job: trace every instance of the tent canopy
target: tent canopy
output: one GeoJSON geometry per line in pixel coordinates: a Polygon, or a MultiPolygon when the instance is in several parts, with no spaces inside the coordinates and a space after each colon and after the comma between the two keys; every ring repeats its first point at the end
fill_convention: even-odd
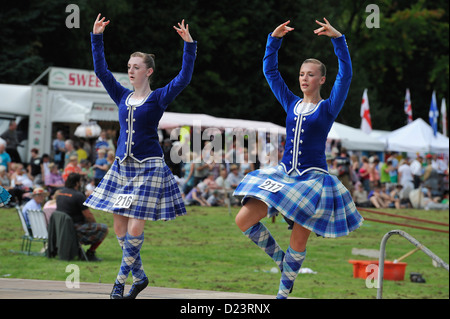
{"type": "Polygon", "coordinates": [[[31,86],[20,85],[0,84],[0,97],[1,95],[0,104],[0,113],[7,114],[21,115],[28,116],[30,111],[31,86]]]}
{"type": "Polygon", "coordinates": [[[194,114],[169,112],[165,112],[162,117],[159,123],[159,128],[166,129],[184,126],[200,126],[205,128],[212,127],[221,129],[230,128],[243,128],[257,130],[257,131],[264,130],[267,132],[275,131],[279,134],[285,135],[286,131],[285,127],[269,122],[224,118],[216,117],[205,114],[194,114]]]}
{"type": "Polygon", "coordinates": [[[340,140],[342,146],[349,150],[360,151],[383,151],[385,148],[385,143],[382,142],[359,129],[354,128],[337,122],[334,122],[332,126],[328,135],[328,139],[336,140],[340,140]]]}
{"type": "Polygon", "coordinates": [[[387,144],[387,150],[391,151],[408,152],[426,152],[449,153],[449,138],[439,133],[438,132],[436,137],[434,136],[432,127],[426,123],[423,119],[419,118],[411,123],[390,133],[390,134],[386,136],[387,144]]]}

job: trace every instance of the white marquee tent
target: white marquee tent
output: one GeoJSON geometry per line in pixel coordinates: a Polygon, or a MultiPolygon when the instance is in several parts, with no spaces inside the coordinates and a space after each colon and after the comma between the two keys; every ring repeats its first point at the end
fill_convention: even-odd
{"type": "Polygon", "coordinates": [[[286,134],[285,127],[269,122],[258,121],[238,119],[223,118],[211,116],[206,114],[196,114],[168,112],[165,112],[159,123],[159,128],[166,129],[184,126],[200,126],[204,128],[211,127],[222,129],[228,128],[229,129],[239,128],[252,129],[258,131],[264,130],[268,133],[274,131],[278,134],[286,134]]]}
{"type": "Polygon", "coordinates": [[[334,140],[340,140],[342,146],[349,150],[358,151],[383,151],[385,148],[385,143],[384,143],[364,132],[360,129],[355,128],[336,122],[332,126],[329,133],[328,138],[334,140]]]}
{"type": "Polygon", "coordinates": [[[434,136],[432,127],[426,123],[423,119],[419,118],[407,125],[392,132],[386,136],[387,146],[387,150],[391,151],[406,152],[426,152],[449,153],[449,138],[438,132],[436,137],[434,136]]]}

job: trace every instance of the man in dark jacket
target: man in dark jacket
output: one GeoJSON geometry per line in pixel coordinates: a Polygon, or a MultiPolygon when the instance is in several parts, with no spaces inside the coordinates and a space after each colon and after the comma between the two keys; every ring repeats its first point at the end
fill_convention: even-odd
{"type": "Polygon", "coordinates": [[[68,177],[65,183],[65,187],[60,190],[60,193],[56,200],[57,210],[66,213],[72,218],[80,243],[92,246],[87,250],[86,255],[89,261],[100,261],[100,259],[96,257],[95,252],[106,236],[108,232],[107,225],[99,223],[97,223],[90,209],[84,205],[85,195],[79,191],[81,184],[81,176],[76,173],[71,173],[68,177]]]}

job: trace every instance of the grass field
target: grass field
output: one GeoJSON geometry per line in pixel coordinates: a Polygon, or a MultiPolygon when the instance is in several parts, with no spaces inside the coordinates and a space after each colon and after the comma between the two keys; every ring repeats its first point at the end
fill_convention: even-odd
{"type": "MultiPolygon", "coordinates": [[[[276,264],[240,232],[233,220],[238,210],[234,207],[230,214],[227,208],[215,207],[188,207],[188,215],[169,222],[147,222],[145,230],[145,241],[141,253],[145,270],[150,279],[150,286],[199,289],[220,291],[241,292],[275,295],[278,289],[280,274],[269,272],[276,264]]],[[[347,261],[353,259],[368,260],[368,257],[351,255],[352,248],[378,249],[383,235],[392,229],[402,229],[418,240],[445,261],[449,260],[449,234],[365,221],[360,229],[343,238],[335,239],[325,239],[312,234],[308,244],[308,252],[303,267],[312,269],[316,274],[300,274],[297,278],[292,296],[323,299],[376,298],[376,288],[366,288],[366,280],[353,278],[353,266],[347,261]]],[[[11,249],[20,251],[22,229],[15,209],[0,209],[0,277],[66,281],[66,266],[72,263],[80,266],[80,282],[91,282],[114,283],[121,260],[121,251],[112,229],[112,215],[94,210],[97,221],[107,224],[110,228],[108,236],[96,253],[104,260],[96,264],[75,260],[70,262],[36,256],[28,256],[10,252],[11,249]]],[[[430,258],[419,250],[403,261],[408,263],[404,281],[384,281],[383,298],[449,299],[449,273],[442,268],[435,268],[430,258]],[[409,280],[409,272],[420,272],[427,283],[414,283],[409,280]]],[[[399,236],[392,236],[387,243],[387,260],[393,260],[414,249],[413,245],[399,236]]],[[[287,248],[290,234],[284,221],[279,216],[274,223],[268,218],[264,222],[283,249],[287,248]]],[[[390,210],[389,212],[449,223],[449,211],[390,210]]],[[[422,224],[397,218],[375,216],[371,214],[372,218],[383,219],[435,228],[449,229],[441,226],[422,224]]],[[[33,250],[37,251],[43,246],[39,243],[33,243],[33,250]]]]}

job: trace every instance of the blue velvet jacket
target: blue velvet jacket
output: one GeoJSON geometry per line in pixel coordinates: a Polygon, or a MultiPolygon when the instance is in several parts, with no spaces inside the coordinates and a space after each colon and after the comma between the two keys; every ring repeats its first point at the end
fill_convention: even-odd
{"type": "Polygon", "coordinates": [[[185,41],[184,48],[182,68],[178,75],[168,84],[165,87],[154,90],[140,105],[130,106],[128,102],[133,92],[119,84],[108,69],[104,54],[103,35],[91,33],[91,39],[95,73],[102,83],[108,93],[119,109],[119,113],[120,133],[117,145],[116,157],[122,162],[129,156],[140,163],[152,158],[163,158],[163,152],[159,143],[157,130],[159,122],[163,114],[167,107],[175,98],[190,82],[193,72],[196,55],[197,42],[190,43],[185,41]]]}
{"type": "Polygon", "coordinates": [[[299,113],[297,107],[303,100],[290,91],[278,71],[278,51],[281,46],[282,40],[269,34],[263,64],[263,72],[275,96],[287,113],[286,122],[286,142],[284,154],[280,164],[284,167],[285,171],[289,174],[295,170],[300,175],[312,170],[328,172],[325,153],[325,148],[327,137],[332,125],[343,106],[349,89],[352,76],[352,65],[346,41],[344,36],[331,40],[334,46],[336,56],[338,57],[339,69],[336,79],[329,98],[321,101],[309,113],[299,113]]]}

